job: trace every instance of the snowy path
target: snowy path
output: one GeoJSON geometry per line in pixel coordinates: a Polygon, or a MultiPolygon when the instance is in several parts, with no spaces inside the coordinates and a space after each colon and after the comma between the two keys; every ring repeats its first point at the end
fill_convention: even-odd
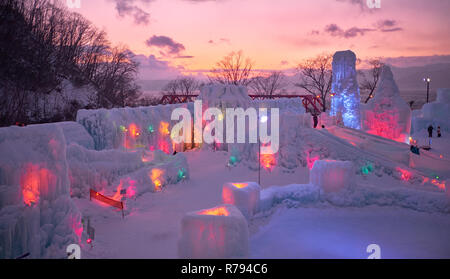
{"type": "Polygon", "coordinates": [[[261,226],[259,231],[250,238],[250,251],[252,258],[356,258],[363,259],[369,257],[365,250],[369,244],[378,244],[381,248],[381,258],[450,258],[450,219],[446,215],[422,213],[399,208],[381,207],[349,208],[327,208],[298,208],[292,209],[282,208],[277,211],[266,225],[261,226]]]}
{"type": "MultiPolygon", "coordinates": [[[[213,207],[221,203],[221,195],[222,185],[226,182],[257,181],[257,172],[250,171],[245,167],[233,168],[229,170],[224,166],[228,158],[226,153],[220,152],[189,152],[185,154],[188,158],[190,169],[190,180],[179,184],[166,186],[161,193],[147,193],[137,199],[134,211],[123,220],[119,213],[115,212],[110,208],[104,208],[85,200],[76,200],[77,204],[85,214],[89,213],[94,216],[92,222],[96,232],[95,248],[84,253],[86,258],[177,258],[177,243],[181,218],[186,212],[213,207]]],[[[272,173],[261,172],[262,186],[285,185],[293,183],[306,183],[309,179],[307,169],[300,168],[295,173],[281,174],[276,170],[272,173]]]]}

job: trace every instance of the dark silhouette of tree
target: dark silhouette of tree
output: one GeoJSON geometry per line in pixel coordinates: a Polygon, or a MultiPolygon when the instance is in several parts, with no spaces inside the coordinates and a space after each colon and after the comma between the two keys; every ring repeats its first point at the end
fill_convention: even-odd
{"type": "Polygon", "coordinates": [[[366,92],[368,93],[368,97],[366,98],[365,103],[366,103],[372,98],[380,78],[382,68],[384,64],[382,63],[380,58],[376,58],[374,59],[370,59],[368,62],[371,67],[371,68],[368,74],[369,78],[364,72],[360,71],[359,72],[362,78],[360,82],[360,89],[362,92],[366,92]]]}
{"type": "Polygon", "coordinates": [[[209,76],[210,81],[213,82],[224,84],[241,85],[246,86],[250,84],[251,78],[250,80],[253,65],[252,61],[243,57],[242,50],[237,52],[233,52],[226,56],[220,61],[216,65],[216,67],[211,70],[209,76]]]}
{"type": "Polygon", "coordinates": [[[297,70],[300,75],[300,81],[294,85],[303,89],[308,93],[312,95],[321,99],[323,106],[322,108],[325,113],[326,109],[327,97],[331,90],[332,80],[332,55],[327,54],[323,54],[310,59],[304,61],[298,65],[297,70]]]}
{"type": "Polygon", "coordinates": [[[264,76],[260,75],[251,79],[251,83],[249,85],[256,94],[261,95],[266,95],[271,96],[276,94],[284,88],[286,87],[285,76],[281,71],[273,71],[268,75],[264,76]]]}

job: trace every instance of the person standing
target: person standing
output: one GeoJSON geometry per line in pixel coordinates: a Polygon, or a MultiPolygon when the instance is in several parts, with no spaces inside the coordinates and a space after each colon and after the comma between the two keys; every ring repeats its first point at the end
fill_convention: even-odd
{"type": "Polygon", "coordinates": [[[428,130],[429,138],[432,138],[433,136],[433,131],[434,129],[432,125],[429,125],[428,130]]]}
{"type": "Polygon", "coordinates": [[[437,128],[437,134],[438,138],[441,138],[442,137],[441,132],[441,128],[439,125],[437,128]]]}

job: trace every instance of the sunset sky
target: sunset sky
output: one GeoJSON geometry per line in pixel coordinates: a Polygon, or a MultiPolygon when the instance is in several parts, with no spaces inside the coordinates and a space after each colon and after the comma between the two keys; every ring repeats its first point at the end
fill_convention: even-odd
{"type": "Polygon", "coordinates": [[[142,65],[142,75],[154,75],[155,79],[178,74],[182,72],[189,73],[210,69],[222,57],[234,50],[242,50],[245,56],[252,58],[257,69],[291,69],[303,59],[325,52],[331,53],[338,50],[351,49],[362,59],[374,57],[427,56],[450,54],[450,0],[381,0],[381,8],[369,9],[365,0],[184,0],[81,0],[81,9],[75,10],[93,22],[96,26],[105,30],[114,44],[123,44],[129,47],[138,57],[142,65]]]}

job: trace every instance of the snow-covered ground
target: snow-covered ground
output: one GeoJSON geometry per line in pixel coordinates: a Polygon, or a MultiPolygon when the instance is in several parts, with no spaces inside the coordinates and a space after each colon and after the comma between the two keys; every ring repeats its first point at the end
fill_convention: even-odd
{"type": "MultiPolygon", "coordinates": [[[[257,171],[250,171],[245,167],[227,169],[226,164],[229,153],[223,152],[204,152],[186,152],[190,169],[190,179],[185,182],[166,186],[160,193],[147,193],[139,197],[134,205],[135,210],[123,219],[121,214],[108,207],[103,207],[86,199],[73,199],[85,216],[91,216],[91,223],[96,231],[94,248],[85,247],[83,254],[85,258],[177,258],[177,242],[179,237],[181,217],[187,212],[213,207],[221,203],[222,185],[227,182],[252,181],[257,181],[257,171]]],[[[307,183],[309,170],[305,168],[298,168],[292,173],[283,173],[279,168],[270,173],[262,171],[261,175],[262,187],[273,185],[285,185],[295,183],[307,183]]]]}
{"type": "MultiPolygon", "coordinates": [[[[395,206],[338,207],[325,201],[309,204],[287,200],[258,215],[249,222],[250,230],[250,247],[249,254],[251,258],[367,258],[366,248],[370,244],[380,245],[383,258],[450,258],[450,220],[447,214],[435,212],[429,213],[395,206]]],[[[83,258],[178,258],[177,247],[181,226],[180,221],[186,212],[215,207],[222,202],[221,193],[223,184],[227,182],[257,181],[257,172],[244,167],[237,167],[229,169],[225,165],[228,156],[226,152],[191,151],[185,153],[190,167],[190,179],[184,182],[166,186],[160,193],[147,193],[137,198],[131,213],[123,219],[120,213],[109,207],[104,207],[85,199],[75,199],[75,203],[80,209],[84,216],[91,216],[91,223],[96,231],[93,249],[86,245],[83,249],[83,258]]],[[[301,167],[290,173],[284,173],[280,168],[276,168],[270,173],[262,171],[261,181],[262,187],[266,189],[272,185],[305,184],[309,181],[309,169],[301,167]]],[[[356,184],[360,187],[384,187],[408,191],[409,183],[386,176],[379,178],[375,176],[363,177],[357,175],[356,184]]],[[[420,197],[442,197],[444,193],[418,192],[409,195],[420,197]]],[[[412,207],[416,204],[416,200],[411,200],[412,207]]],[[[272,186],[278,189],[286,188],[281,186],[272,186]]]]}
{"type": "Polygon", "coordinates": [[[268,220],[259,220],[262,224],[257,231],[250,237],[250,258],[257,258],[336,259],[366,259],[370,254],[366,250],[370,244],[378,244],[381,249],[381,258],[398,258],[402,259],[427,258],[450,258],[450,218],[443,214],[431,214],[393,207],[387,207],[371,206],[363,208],[337,208],[328,206],[301,208],[288,208],[282,204],[268,220]]]}

